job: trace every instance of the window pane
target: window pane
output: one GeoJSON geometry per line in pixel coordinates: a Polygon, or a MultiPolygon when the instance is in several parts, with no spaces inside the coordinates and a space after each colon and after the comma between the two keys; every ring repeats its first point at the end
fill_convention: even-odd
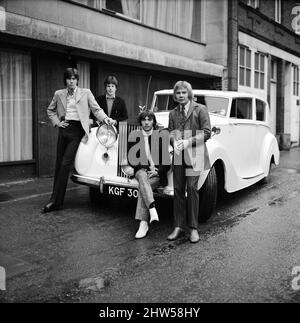
{"type": "Polygon", "coordinates": [[[240,47],[240,65],[245,66],[245,49],[242,47],[240,47]]]}
{"type": "Polygon", "coordinates": [[[252,51],[248,50],[246,52],[246,66],[249,68],[251,68],[251,52],[252,51]]]}
{"type": "MultiPolygon", "coordinates": [[[[195,0],[196,1],[193,0],[193,7],[189,9],[193,11],[192,26],[192,33],[191,38],[198,41],[202,41],[202,31],[201,27],[202,23],[202,19],[200,19],[198,18],[202,16],[201,7],[201,2],[203,1],[195,0]]],[[[186,18],[183,18],[183,22],[185,19],[186,18]]],[[[188,2],[184,1],[182,2],[186,2],[186,3],[188,2]]],[[[186,24],[187,24],[186,20],[185,23],[186,24]]],[[[145,0],[148,1],[150,0],[145,0]]]]}
{"type": "Polygon", "coordinates": [[[196,98],[196,102],[202,104],[204,104],[207,108],[208,112],[225,116],[227,112],[229,99],[225,98],[209,96],[197,96],[196,98]]]}
{"type": "Polygon", "coordinates": [[[260,74],[260,88],[263,89],[264,89],[264,81],[265,77],[264,79],[264,74],[260,74]]]}
{"type": "Polygon", "coordinates": [[[265,56],[264,55],[260,55],[260,70],[264,72],[265,66],[265,56]]]}
{"type": "Polygon", "coordinates": [[[255,70],[259,70],[259,56],[256,52],[255,55],[255,70]]]}
{"type": "Polygon", "coordinates": [[[7,50],[1,50],[0,53],[0,162],[11,161],[29,160],[32,159],[32,89],[31,63],[31,59],[30,55],[7,50]]]}
{"type": "Polygon", "coordinates": [[[240,68],[239,80],[239,84],[241,85],[245,85],[244,80],[245,77],[244,68],[240,68]]]}
{"type": "Polygon", "coordinates": [[[236,118],[243,119],[252,119],[252,99],[244,98],[246,99],[237,99],[236,102],[236,118]]]}
{"type": "Polygon", "coordinates": [[[265,118],[265,114],[266,106],[264,102],[260,100],[256,100],[256,120],[261,121],[266,121],[265,118]]]}
{"type": "Polygon", "coordinates": [[[250,88],[251,84],[251,70],[248,70],[247,68],[246,73],[246,86],[249,86],[250,88]]]}
{"type": "Polygon", "coordinates": [[[257,72],[255,72],[255,86],[254,84],[255,88],[259,88],[259,73],[257,72]]]}
{"type": "MultiPolygon", "coordinates": [[[[171,98],[171,96],[163,95],[158,95],[156,99],[155,106],[155,111],[164,111],[168,109],[169,98],[171,98]]],[[[174,108],[177,104],[175,106],[171,107],[170,106],[170,110],[174,108]]],[[[172,101],[173,103],[173,100],[172,101]]]]}

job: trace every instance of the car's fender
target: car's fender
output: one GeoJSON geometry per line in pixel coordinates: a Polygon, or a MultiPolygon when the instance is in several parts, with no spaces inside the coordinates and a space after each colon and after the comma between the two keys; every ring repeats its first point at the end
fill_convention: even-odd
{"type": "MultiPolygon", "coordinates": [[[[232,187],[236,187],[238,180],[237,175],[235,171],[232,163],[225,149],[217,140],[211,139],[206,143],[207,147],[211,166],[213,166],[217,161],[221,161],[223,165],[224,173],[224,189],[231,191],[232,187]]],[[[204,183],[209,173],[209,169],[201,173],[198,184],[198,189],[200,189],[204,183]]]]}
{"type": "Polygon", "coordinates": [[[275,165],[279,165],[279,155],[280,157],[279,149],[277,141],[275,137],[272,133],[267,133],[265,137],[264,136],[264,141],[262,145],[260,157],[260,164],[262,165],[265,176],[267,176],[269,172],[270,164],[272,156],[274,156],[274,161],[275,165]]]}

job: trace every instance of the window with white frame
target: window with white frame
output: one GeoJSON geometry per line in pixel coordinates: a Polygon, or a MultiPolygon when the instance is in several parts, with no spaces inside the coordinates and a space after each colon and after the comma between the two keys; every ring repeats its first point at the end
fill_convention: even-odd
{"type": "Polygon", "coordinates": [[[253,7],[254,8],[258,8],[259,6],[259,0],[248,0],[247,5],[253,7]]]}
{"type": "Polygon", "coordinates": [[[261,53],[257,52],[255,53],[254,76],[254,87],[260,89],[264,89],[265,87],[265,55],[261,53]]]}
{"type": "Polygon", "coordinates": [[[239,84],[242,86],[246,86],[250,87],[251,85],[251,52],[248,48],[241,46],[239,46],[239,84]]]}
{"type": "Polygon", "coordinates": [[[279,23],[281,23],[281,0],[275,0],[275,21],[279,23]]]}
{"type": "Polygon", "coordinates": [[[295,65],[293,65],[293,95],[295,96],[299,96],[299,67],[295,65]]]}
{"type": "Polygon", "coordinates": [[[73,0],[75,2],[101,10],[108,10],[113,13],[138,21],[144,24],[167,32],[198,41],[202,41],[202,36],[204,28],[204,4],[203,0],[73,0]]]}

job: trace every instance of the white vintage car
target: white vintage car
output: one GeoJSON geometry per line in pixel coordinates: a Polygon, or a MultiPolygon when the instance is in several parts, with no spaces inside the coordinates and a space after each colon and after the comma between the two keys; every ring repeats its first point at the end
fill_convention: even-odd
{"type": "MultiPolygon", "coordinates": [[[[211,215],[215,207],[218,194],[224,190],[229,193],[237,191],[261,181],[265,181],[268,177],[272,164],[279,165],[279,150],[277,140],[271,132],[269,127],[270,113],[268,103],[255,95],[235,92],[200,90],[194,90],[194,100],[206,106],[210,116],[212,128],[212,137],[206,143],[211,165],[211,169],[202,172],[198,184],[200,199],[199,221],[204,223],[211,215]]],[[[87,143],[81,143],[78,150],[75,161],[76,173],[71,176],[74,182],[90,186],[90,198],[93,203],[108,195],[137,198],[138,183],[132,176],[132,168],[125,163],[127,152],[127,139],[130,131],[135,130],[138,126],[124,122],[119,124],[119,133],[115,133],[112,127],[104,125],[92,129],[87,143]]],[[[158,122],[162,128],[167,128],[169,111],[177,105],[173,100],[172,89],[155,92],[151,108],[155,112],[158,122]]],[[[168,186],[164,188],[159,188],[155,194],[173,196],[173,188],[171,170],[168,176],[168,186]]]]}

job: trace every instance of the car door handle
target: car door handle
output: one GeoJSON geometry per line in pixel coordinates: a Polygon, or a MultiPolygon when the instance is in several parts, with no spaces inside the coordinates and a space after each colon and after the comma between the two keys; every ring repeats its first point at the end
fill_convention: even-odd
{"type": "Polygon", "coordinates": [[[48,122],[43,121],[39,121],[40,126],[41,125],[44,125],[48,122]]]}

